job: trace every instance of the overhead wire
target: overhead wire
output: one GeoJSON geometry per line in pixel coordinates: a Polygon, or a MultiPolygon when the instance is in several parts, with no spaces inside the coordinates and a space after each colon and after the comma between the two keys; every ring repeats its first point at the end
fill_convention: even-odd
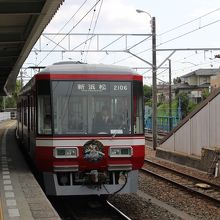
{"type": "MultiPolygon", "coordinates": [[[[220,10],[220,8],[218,8],[208,13],[204,14],[204,15],[190,21],[178,26],[167,31],[162,33],[159,35],[157,36],[160,36],[164,34],[168,33],[177,29],[193,22],[200,19],[217,11],[220,10]]],[[[220,21],[220,20],[216,20],[212,22],[211,22],[196,29],[190,31],[177,37],[171,39],[158,45],[158,46],[162,46],[161,45],[177,39],[186,35],[194,32],[201,29],[213,24],[214,24],[220,21]]],[[[208,65],[210,62],[206,63],[205,63],[194,65],[195,66],[199,66],[208,65]]],[[[198,53],[195,54],[195,53],[183,59],[180,60],[184,60],[189,57],[196,55],[198,55],[198,53]]],[[[165,72],[167,70],[164,70],[159,73],[157,73],[157,76],[165,72]]],[[[180,70],[174,70],[171,72],[174,72],[182,70],[183,69],[178,69],[180,70]]],[[[212,63],[219,63],[220,61],[215,61],[212,63]]],[[[141,52],[137,54],[139,54],[144,52],[147,51],[146,49],[145,51],[141,51],[141,52]]],[[[186,67],[188,68],[192,68],[191,65],[190,67],[186,67]]],[[[142,74],[146,74],[148,72],[146,72],[142,74]]],[[[152,78],[152,76],[151,76],[147,78],[152,78]]],[[[174,62],[179,62],[177,61],[171,61],[174,62]]],[[[125,60],[124,58],[123,61],[125,60]]],[[[149,50],[151,49],[147,49],[149,50]]],[[[176,75],[175,73],[174,75],[176,75]]],[[[146,79],[146,76],[145,77],[146,79]]]]}
{"type": "MultiPolygon", "coordinates": [[[[98,13],[96,19],[93,29],[92,34],[93,37],[97,24],[100,14],[103,3],[103,0],[101,0],[101,1],[98,13]]],[[[84,62],[87,62],[88,51],[89,49],[93,38],[90,38],[88,48],[87,46],[87,51],[85,57],[84,62]]]]}
{"type": "MultiPolygon", "coordinates": [[[[81,55],[83,55],[85,51],[87,51],[87,54],[91,43],[91,42],[95,35],[94,34],[94,33],[97,23],[100,13],[103,2],[103,0],[101,0],[101,2],[97,17],[96,18],[96,19],[93,29],[92,33],[90,34],[92,22],[90,24],[89,31],[87,35],[87,39],[84,41],[75,46],[73,46],[75,47],[70,50],[73,51],[83,45],[84,45],[83,51],[81,55]],[[87,45],[89,45],[87,48],[87,50],[85,47],[87,45]],[[88,41],[90,41],[90,43],[88,44],[88,41]]],[[[85,59],[84,63],[86,61],[86,57],[85,59]]],[[[93,21],[93,18],[92,19],[93,21]]],[[[82,62],[82,59],[81,60],[82,62]]]]}
{"type": "MultiPolygon", "coordinates": [[[[214,24],[218,22],[220,22],[220,19],[219,19],[217,20],[216,20],[205,25],[200,27],[187,32],[183,34],[178,36],[166,41],[161,43],[156,46],[157,47],[158,47],[167,43],[173,41],[186,35],[190,34],[194,32],[202,29],[206,27],[214,24]]],[[[114,64],[118,63],[133,57],[132,55],[130,56],[129,56],[118,61],[113,63],[114,64]]],[[[147,48],[149,49],[146,49],[137,53],[137,55],[141,54],[150,50],[152,50],[152,48],[147,48]]]]}
{"type": "MultiPolygon", "coordinates": [[[[179,25],[173,28],[158,35],[156,36],[160,36],[175,30],[179,29],[179,28],[191,23],[215,12],[219,10],[220,10],[220,8],[218,8],[201,16],[195,19],[189,21],[181,25],[179,25]]],[[[180,35],[176,37],[166,41],[167,42],[163,42],[158,45],[157,46],[157,47],[169,42],[170,42],[186,35],[192,33],[208,26],[216,23],[220,21],[220,20],[215,20],[217,21],[211,22],[203,26],[188,32],[184,34],[180,35]]],[[[115,64],[126,60],[133,57],[131,54],[130,56],[128,56],[117,61],[111,64],[115,64]]],[[[137,55],[141,54],[150,50],[152,50],[152,48],[147,48],[149,49],[146,49],[137,53],[137,55]]]]}
{"type": "Polygon", "coordinates": [[[42,63],[54,50],[57,46],[58,45],[65,39],[69,33],[71,33],[72,30],[77,27],[86,16],[92,11],[101,0],[97,0],[97,2],[84,14],[86,15],[83,15],[81,19],[73,26],[67,34],[67,35],[66,35],[59,41],[57,45],[55,45],[51,51],[38,63],[38,65],[42,63]]]}
{"type": "MultiPolygon", "coordinates": [[[[55,35],[51,40],[50,38],[50,41],[48,42],[50,42],[55,39],[58,34],[61,33],[61,32],[67,25],[77,14],[85,4],[88,0],[85,0],[81,5],[76,11],[70,18],[62,27],[55,35]]],[[[50,43],[46,44],[43,48],[43,49],[47,47],[50,43]]]]}
{"type": "Polygon", "coordinates": [[[219,10],[220,10],[220,8],[218,8],[205,14],[201,16],[191,20],[175,27],[170,29],[171,30],[168,30],[158,35],[159,36],[161,36],[168,33],[178,29],[184,26],[194,22],[195,21],[207,16],[219,10]]]}
{"type": "MultiPolygon", "coordinates": [[[[209,65],[211,63],[209,62],[206,62],[202,63],[190,66],[184,68],[184,69],[188,69],[194,67],[198,67],[206,65],[209,65]]],[[[213,59],[212,63],[216,63],[214,64],[220,63],[220,61],[214,61],[213,59]]],[[[181,68],[177,69],[172,70],[174,71],[179,71],[183,69],[181,68]]]]}
{"type": "Polygon", "coordinates": [[[178,36],[170,39],[171,40],[168,40],[159,44],[158,46],[160,46],[167,43],[180,38],[184,36],[192,33],[196,31],[201,30],[201,29],[209,26],[219,22],[220,20],[219,18],[218,20],[216,20],[207,24],[192,30],[178,36]]]}
{"type": "Polygon", "coordinates": [[[92,18],[90,24],[88,31],[87,37],[85,42],[84,43],[83,51],[82,52],[81,57],[81,61],[82,61],[85,48],[86,48],[86,46],[89,36],[92,26],[93,21],[95,14],[96,10],[96,6],[93,10],[92,18]]]}

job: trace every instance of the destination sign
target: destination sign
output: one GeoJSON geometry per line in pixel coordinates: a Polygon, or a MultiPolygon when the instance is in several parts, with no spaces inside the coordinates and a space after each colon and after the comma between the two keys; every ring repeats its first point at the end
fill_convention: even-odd
{"type": "Polygon", "coordinates": [[[77,91],[77,92],[98,93],[108,93],[125,94],[129,94],[131,90],[131,86],[129,82],[85,82],[81,81],[83,82],[76,82],[75,86],[74,86],[77,91]]]}
{"type": "Polygon", "coordinates": [[[81,94],[100,94],[107,95],[111,94],[118,95],[127,95],[131,94],[131,83],[129,82],[106,82],[98,81],[100,82],[88,81],[54,81],[52,85],[53,91],[54,94],[59,95],[81,94]]]}
{"type": "Polygon", "coordinates": [[[109,91],[109,84],[105,83],[94,83],[82,82],[78,83],[77,81],[76,85],[76,89],[77,91],[86,92],[105,92],[109,91]]]}

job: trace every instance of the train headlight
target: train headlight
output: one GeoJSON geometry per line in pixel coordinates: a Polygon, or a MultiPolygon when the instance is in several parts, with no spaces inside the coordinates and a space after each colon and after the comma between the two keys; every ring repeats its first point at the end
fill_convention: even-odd
{"type": "Polygon", "coordinates": [[[109,156],[112,157],[131,157],[133,154],[133,150],[131,146],[113,146],[115,147],[110,147],[109,150],[109,156]]]}
{"type": "Polygon", "coordinates": [[[76,147],[56,147],[54,150],[54,157],[57,158],[77,158],[78,156],[78,148],[76,147]]]}

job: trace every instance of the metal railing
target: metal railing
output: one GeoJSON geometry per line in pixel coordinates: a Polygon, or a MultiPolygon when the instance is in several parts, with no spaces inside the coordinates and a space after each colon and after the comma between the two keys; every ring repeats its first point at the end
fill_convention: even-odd
{"type": "MultiPolygon", "coordinates": [[[[160,116],[158,117],[157,118],[157,127],[158,131],[162,131],[169,132],[171,130],[176,127],[179,122],[181,119],[177,118],[179,117],[171,116],[173,117],[165,116],[160,116]],[[170,123],[171,125],[171,129],[170,128],[170,123]]],[[[145,119],[145,129],[148,130],[152,130],[152,118],[153,117],[149,116],[145,119]]]]}

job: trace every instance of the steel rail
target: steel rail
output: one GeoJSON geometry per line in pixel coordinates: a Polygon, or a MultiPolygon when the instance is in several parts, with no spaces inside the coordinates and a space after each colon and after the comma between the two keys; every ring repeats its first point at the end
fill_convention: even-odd
{"type": "MultiPolygon", "coordinates": [[[[150,170],[143,168],[140,170],[145,173],[149,174],[155,177],[166,181],[171,183],[188,191],[193,192],[193,193],[201,196],[213,202],[219,206],[220,204],[220,198],[217,198],[212,196],[208,194],[198,190],[194,188],[195,186],[193,185],[194,187],[192,187],[192,183],[191,184],[181,183],[166,177],[156,173],[150,170]]],[[[180,177],[181,173],[177,174],[180,175],[177,177],[180,177]]],[[[191,178],[187,175],[186,174],[187,178],[191,178]]],[[[184,177],[186,176],[181,176],[184,177]]],[[[159,164],[158,166],[160,166],[159,164]]]]}
{"type": "Polygon", "coordinates": [[[107,200],[106,199],[106,204],[118,214],[122,219],[126,220],[130,220],[132,219],[127,216],[121,211],[117,208],[111,203],[107,200]]]}
{"type": "Polygon", "coordinates": [[[184,173],[174,169],[161,164],[159,164],[151,160],[147,159],[145,159],[144,162],[147,163],[151,164],[155,166],[159,167],[174,173],[183,177],[189,178],[194,180],[195,181],[196,181],[208,184],[209,185],[214,188],[218,188],[220,191],[220,185],[212,183],[212,182],[205,180],[201,178],[196,177],[189,174],[184,173]]]}

